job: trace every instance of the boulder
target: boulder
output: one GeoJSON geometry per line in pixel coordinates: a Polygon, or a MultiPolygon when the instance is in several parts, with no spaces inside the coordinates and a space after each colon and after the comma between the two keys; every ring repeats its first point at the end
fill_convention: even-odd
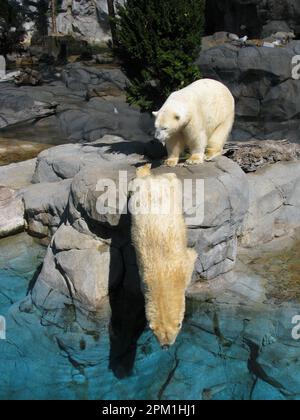
{"type": "Polygon", "coordinates": [[[54,236],[44,261],[43,267],[32,293],[34,303],[39,306],[49,309],[58,307],[58,302],[72,302],[78,305],[82,304],[92,310],[100,309],[104,297],[108,295],[109,289],[114,287],[123,279],[123,264],[120,251],[116,248],[109,245],[104,241],[99,238],[80,233],[71,226],[67,225],[61,225],[54,236]],[[64,295],[65,299],[57,301],[57,294],[64,295]]]}
{"type": "Polygon", "coordinates": [[[123,91],[128,83],[128,80],[123,72],[118,68],[98,68],[84,65],[81,63],[74,63],[66,66],[62,73],[62,79],[67,87],[78,91],[83,90],[90,86],[96,86],[100,87],[104,83],[111,83],[123,91]]]}
{"type": "Polygon", "coordinates": [[[292,231],[300,225],[300,201],[299,199],[300,185],[299,162],[280,162],[260,169],[256,172],[248,175],[248,179],[250,190],[250,206],[243,225],[241,240],[241,244],[249,247],[253,247],[261,243],[268,242],[277,237],[287,235],[291,235],[292,231]]]}
{"type": "Polygon", "coordinates": [[[267,37],[278,31],[289,31],[293,30],[297,35],[300,33],[299,21],[300,15],[300,6],[298,0],[246,0],[229,0],[225,1],[221,0],[210,0],[206,8],[207,33],[212,33],[220,31],[224,31],[236,33],[241,36],[247,35],[253,38],[267,37]]]}
{"type": "Polygon", "coordinates": [[[9,164],[11,165],[0,166],[0,185],[8,187],[17,190],[31,184],[36,165],[36,159],[32,159],[23,162],[15,163],[9,164]]]}
{"type": "Polygon", "coordinates": [[[19,192],[19,194],[23,200],[25,208],[25,216],[27,223],[27,227],[28,233],[42,239],[46,238],[50,239],[57,229],[63,219],[68,202],[71,182],[68,179],[63,181],[54,183],[43,183],[31,185],[19,192]]]}
{"type": "Polygon", "coordinates": [[[227,43],[210,48],[202,51],[197,62],[204,77],[212,78],[223,82],[232,92],[236,100],[236,120],[232,135],[234,140],[248,140],[252,138],[263,139],[280,139],[287,138],[293,141],[299,141],[298,127],[300,123],[299,114],[300,93],[298,81],[293,79],[293,58],[299,53],[300,41],[292,41],[285,46],[278,48],[248,46],[243,48],[227,43]]]}
{"type": "Polygon", "coordinates": [[[132,165],[143,161],[143,156],[145,149],[145,145],[141,142],[127,141],[120,137],[116,136],[107,135],[96,141],[88,144],[70,144],[58,146],[47,150],[41,153],[38,157],[35,172],[33,178],[33,182],[37,183],[50,182],[56,182],[65,179],[71,179],[82,169],[88,167],[98,165],[103,172],[112,167],[112,161],[114,165],[132,165]]]}
{"type": "MultiPolygon", "coordinates": [[[[47,292],[43,292],[46,283],[51,288],[54,281],[56,289],[64,292],[65,279],[71,279],[78,300],[95,308],[97,296],[104,296],[108,289],[122,279],[120,269],[123,260],[125,272],[131,273],[127,281],[130,289],[130,279],[139,278],[130,236],[130,216],[127,209],[128,191],[128,184],[135,176],[135,165],[130,165],[123,159],[118,159],[108,165],[94,163],[79,170],[72,180],[67,213],[64,222],[55,233],[50,244],[44,268],[37,282],[38,291],[36,301],[40,301],[40,297],[47,296],[47,292]],[[101,291],[94,296],[83,288],[95,288],[95,279],[101,267],[101,291]],[[105,197],[106,187],[110,188],[108,204],[105,197]],[[117,258],[116,263],[111,264],[111,258],[117,258]],[[89,277],[87,285],[81,279],[89,277]]],[[[214,162],[190,168],[178,167],[173,170],[183,182],[189,180],[192,184],[192,190],[185,190],[185,215],[188,227],[189,244],[197,250],[199,256],[195,268],[194,281],[201,279],[212,279],[232,269],[235,264],[237,252],[237,237],[248,208],[248,188],[247,177],[236,164],[222,156],[214,162]]],[[[170,172],[168,167],[160,167],[153,170],[155,174],[170,172]]]]}
{"type": "Polygon", "coordinates": [[[8,85],[2,85],[0,92],[0,128],[8,127],[18,123],[31,122],[41,118],[55,114],[57,105],[54,101],[50,103],[34,99],[21,89],[12,88],[8,85]]]}
{"type": "Polygon", "coordinates": [[[60,76],[54,68],[48,66],[41,73],[48,82],[40,86],[25,86],[17,87],[7,83],[0,84],[0,128],[5,128],[10,138],[54,145],[70,142],[75,143],[92,142],[106,135],[118,135],[129,140],[145,142],[152,138],[153,126],[153,118],[147,114],[141,114],[139,108],[126,104],[125,86],[128,80],[119,68],[100,69],[76,63],[66,66],[60,76]],[[63,81],[57,79],[61,77],[63,81]]]}
{"type": "MultiPolygon", "coordinates": [[[[58,33],[63,34],[70,35],[70,34],[76,38],[85,40],[92,44],[101,44],[105,45],[111,38],[110,28],[108,14],[107,4],[106,0],[98,0],[94,1],[88,0],[64,0],[60,8],[60,13],[58,13],[56,20],[57,29],[58,33]]],[[[114,3],[123,3],[123,0],[118,0],[114,3]]]]}
{"type": "Polygon", "coordinates": [[[21,198],[17,196],[15,191],[11,189],[6,187],[0,186],[0,238],[1,238],[21,232],[25,228],[24,209],[24,205],[21,198]]]}

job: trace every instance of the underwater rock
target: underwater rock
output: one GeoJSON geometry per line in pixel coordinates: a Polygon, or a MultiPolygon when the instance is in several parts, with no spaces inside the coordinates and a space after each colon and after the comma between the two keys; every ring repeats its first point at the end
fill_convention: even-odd
{"type": "Polygon", "coordinates": [[[16,163],[24,161],[35,158],[39,153],[49,147],[48,145],[27,141],[21,141],[14,138],[6,138],[0,137],[0,166],[5,165],[12,163],[16,163]]]}

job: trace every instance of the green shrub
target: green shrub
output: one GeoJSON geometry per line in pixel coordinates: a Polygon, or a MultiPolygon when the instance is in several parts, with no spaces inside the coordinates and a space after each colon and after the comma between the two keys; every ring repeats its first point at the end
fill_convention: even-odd
{"type": "Polygon", "coordinates": [[[23,26],[24,18],[20,4],[16,1],[12,0],[9,1],[5,0],[0,0],[0,54],[6,55],[9,53],[18,49],[23,38],[25,33],[23,26]]]}
{"type": "Polygon", "coordinates": [[[123,68],[131,83],[127,90],[129,104],[139,105],[143,111],[152,111],[159,108],[164,102],[170,93],[183,87],[200,78],[199,68],[194,64],[201,46],[201,39],[204,20],[204,8],[205,0],[127,0],[124,6],[118,6],[118,12],[116,20],[117,38],[116,52],[122,63],[123,68]]]}

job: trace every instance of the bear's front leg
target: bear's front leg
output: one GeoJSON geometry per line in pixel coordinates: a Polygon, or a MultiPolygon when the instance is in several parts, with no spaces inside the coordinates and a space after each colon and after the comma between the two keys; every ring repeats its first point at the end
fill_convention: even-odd
{"type": "Polygon", "coordinates": [[[205,132],[206,131],[201,131],[201,132],[198,138],[189,142],[189,147],[191,155],[189,159],[186,162],[186,164],[191,165],[196,165],[204,163],[206,146],[207,146],[207,136],[205,132]]]}
{"type": "Polygon", "coordinates": [[[170,139],[169,139],[166,144],[167,149],[168,153],[168,159],[164,161],[165,165],[166,165],[170,167],[174,167],[178,164],[180,156],[183,150],[183,144],[182,139],[178,136],[175,137],[170,139]]]}

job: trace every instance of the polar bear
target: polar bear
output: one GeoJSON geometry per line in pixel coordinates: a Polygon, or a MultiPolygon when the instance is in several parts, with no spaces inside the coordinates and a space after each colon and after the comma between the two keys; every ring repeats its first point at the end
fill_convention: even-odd
{"type": "Polygon", "coordinates": [[[227,87],[221,83],[217,81],[209,79],[203,79],[193,83],[181,90],[172,93],[160,110],[152,113],[156,117],[155,125],[156,131],[155,136],[157,140],[166,145],[168,153],[168,158],[165,163],[170,167],[177,166],[180,155],[187,147],[191,154],[186,163],[191,165],[203,163],[206,160],[210,160],[222,154],[223,148],[233,127],[235,111],[235,102],[231,93],[227,87]]]}
{"type": "Polygon", "coordinates": [[[130,189],[134,192],[135,199],[146,207],[147,211],[139,213],[131,209],[132,219],[132,241],[136,251],[138,268],[144,286],[146,305],[146,315],[151,329],[162,347],[166,349],[174,343],[181,329],[185,311],[185,292],[191,280],[197,255],[196,251],[188,247],[186,226],[182,212],[182,188],[181,183],[175,174],[152,175],[150,169],[152,165],[144,167],[137,171],[137,177],[133,182],[130,189]],[[164,211],[155,211],[151,204],[166,204],[168,199],[169,203],[164,211]]]}

